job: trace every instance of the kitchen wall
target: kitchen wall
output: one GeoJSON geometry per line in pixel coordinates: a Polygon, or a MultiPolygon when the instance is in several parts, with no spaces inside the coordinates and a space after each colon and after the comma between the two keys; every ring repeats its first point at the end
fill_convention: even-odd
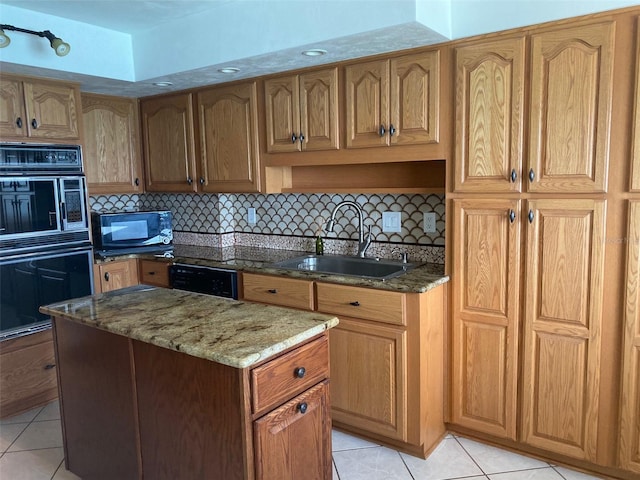
{"type": "Polygon", "coordinates": [[[337,223],[332,234],[322,230],[335,205],[349,199],[359,204],[365,213],[365,232],[370,224],[374,241],[368,251],[370,255],[392,258],[406,251],[412,259],[436,263],[444,263],[445,228],[445,210],[444,195],[367,194],[282,194],[272,195],[250,194],[152,194],[96,196],[90,197],[91,209],[97,211],[148,210],[167,209],[172,211],[176,243],[217,246],[242,245],[297,250],[314,251],[314,237],[320,233],[324,240],[326,253],[353,254],[357,243],[357,217],[353,209],[343,209],[336,216],[337,223]],[[387,211],[401,212],[401,231],[397,233],[382,232],[382,213],[387,211]],[[436,233],[426,233],[423,230],[423,212],[436,212],[436,233]],[[256,209],[256,222],[253,226],[247,222],[247,210],[251,207],[256,209]]]}

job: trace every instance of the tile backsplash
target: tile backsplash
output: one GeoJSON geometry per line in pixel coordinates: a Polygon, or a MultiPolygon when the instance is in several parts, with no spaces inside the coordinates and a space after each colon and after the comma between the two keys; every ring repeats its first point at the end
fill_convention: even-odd
{"type": "Polygon", "coordinates": [[[336,216],[336,224],[333,233],[326,232],[323,228],[335,206],[346,199],[355,202],[363,209],[365,232],[370,225],[373,241],[369,251],[373,255],[385,256],[391,251],[407,249],[422,260],[444,263],[445,227],[445,208],[444,195],[387,194],[186,194],[148,193],[136,195],[106,195],[90,197],[91,208],[95,211],[151,210],[162,209],[172,210],[176,241],[181,239],[186,243],[217,243],[220,247],[230,244],[265,245],[274,248],[313,250],[313,242],[308,240],[319,234],[325,239],[325,253],[348,253],[357,239],[357,215],[352,208],[343,208],[336,216]],[[397,233],[382,232],[382,212],[401,212],[401,231],[397,233]],[[424,212],[434,212],[436,216],[436,233],[425,233],[422,229],[424,212]],[[248,224],[248,208],[254,208],[256,213],[256,224],[248,224]]]}

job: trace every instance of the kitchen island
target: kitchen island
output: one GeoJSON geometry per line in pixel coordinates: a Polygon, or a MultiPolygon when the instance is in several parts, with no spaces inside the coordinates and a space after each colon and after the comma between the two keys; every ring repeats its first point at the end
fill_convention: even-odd
{"type": "Polygon", "coordinates": [[[331,427],[328,397],[329,360],[327,330],[339,322],[332,316],[143,285],[42,307],[41,311],[52,316],[64,441],[66,468],[84,479],[142,478],[165,479],[331,479],[331,427]]]}

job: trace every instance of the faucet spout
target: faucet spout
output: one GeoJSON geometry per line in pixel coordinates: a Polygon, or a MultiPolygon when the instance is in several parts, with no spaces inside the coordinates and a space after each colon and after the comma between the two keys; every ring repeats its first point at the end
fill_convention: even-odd
{"type": "Polygon", "coordinates": [[[352,201],[342,201],[332,211],[330,219],[327,224],[326,229],[329,232],[333,232],[337,212],[344,207],[350,207],[354,209],[358,216],[358,256],[364,259],[367,250],[371,242],[371,226],[369,226],[369,231],[365,237],[364,230],[364,221],[362,208],[356,203],[352,201]]]}

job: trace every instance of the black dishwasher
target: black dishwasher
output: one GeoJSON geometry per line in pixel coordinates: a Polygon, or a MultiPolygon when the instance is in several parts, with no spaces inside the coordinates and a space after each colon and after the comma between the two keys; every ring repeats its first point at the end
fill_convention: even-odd
{"type": "Polygon", "coordinates": [[[235,299],[238,299],[238,288],[237,271],[233,270],[214,267],[203,266],[177,263],[170,266],[169,272],[171,288],[235,299]]]}

